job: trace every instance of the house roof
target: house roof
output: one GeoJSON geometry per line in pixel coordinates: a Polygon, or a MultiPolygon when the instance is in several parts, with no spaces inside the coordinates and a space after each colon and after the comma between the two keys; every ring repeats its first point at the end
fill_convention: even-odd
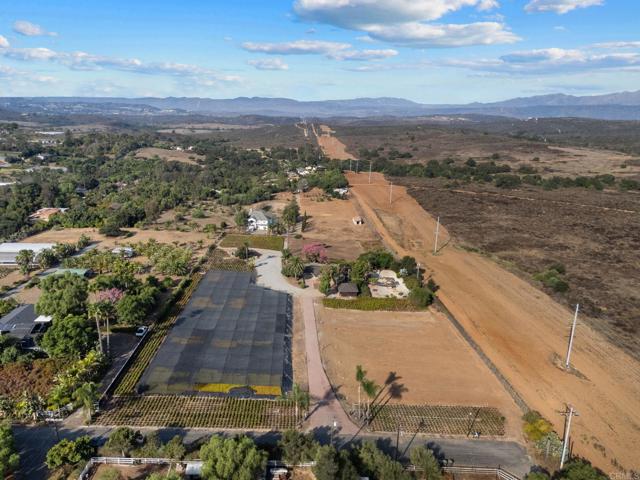
{"type": "Polygon", "coordinates": [[[16,253],[22,250],[30,250],[37,254],[41,251],[45,249],[53,248],[56,245],[53,243],[12,243],[9,242],[0,244],[0,253],[16,253]]]}
{"type": "Polygon", "coordinates": [[[42,324],[50,323],[51,317],[46,317],[40,318],[35,311],[34,305],[26,304],[17,307],[8,314],[0,319],[0,332],[16,338],[22,339],[38,332],[42,328],[42,324]]]}
{"type": "Polygon", "coordinates": [[[341,293],[356,293],[356,295],[359,291],[357,285],[351,282],[344,282],[346,283],[341,283],[338,287],[338,292],[341,293]]]}
{"type": "Polygon", "coordinates": [[[255,221],[260,222],[266,222],[273,221],[277,218],[272,214],[270,213],[260,209],[256,209],[258,210],[252,210],[249,215],[249,217],[254,219],[255,221]]]}

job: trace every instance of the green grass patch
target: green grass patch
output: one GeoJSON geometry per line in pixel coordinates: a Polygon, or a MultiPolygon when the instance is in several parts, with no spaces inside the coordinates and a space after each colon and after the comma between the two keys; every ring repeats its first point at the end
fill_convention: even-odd
{"type": "Polygon", "coordinates": [[[427,307],[420,307],[415,305],[409,299],[385,298],[362,297],[358,297],[353,299],[327,298],[323,298],[323,305],[328,308],[357,310],[368,311],[418,311],[423,310],[427,307]]]}
{"type": "Polygon", "coordinates": [[[556,292],[562,293],[567,291],[569,289],[569,285],[563,275],[567,272],[562,264],[556,264],[544,271],[534,275],[533,278],[538,281],[542,282],[544,286],[551,289],[556,292]]]}
{"type": "Polygon", "coordinates": [[[224,237],[220,245],[223,247],[239,247],[246,243],[252,248],[264,249],[281,251],[284,247],[284,237],[271,235],[251,235],[231,234],[224,237]]]}

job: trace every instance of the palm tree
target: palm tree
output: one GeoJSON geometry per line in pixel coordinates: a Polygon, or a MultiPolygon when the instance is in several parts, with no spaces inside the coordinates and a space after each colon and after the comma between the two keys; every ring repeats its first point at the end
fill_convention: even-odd
{"type": "Polygon", "coordinates": [[[297,279],[301,277],[304,272],[304,264],[300,257],[296,256],[295,256],[290,259],[290,270],[293,276],[297,279]]]}
{"type": "Polygon", "coordinates": [[[87,422],[89,422],[93,413],[93,408],[94,404],[97,400],[98,395],[97,390],[96,384],[92,382],[84,382],[81,386],[77,388],[73,395],[74,400],[82,405],[84,411],[87,416],[87,422]]]}
{"type": "Polygon", "coordinates": [[[368,419],[370,414],[371,408],[371,402],[376,396],[378,392],[380,387],[372,380],[365,379],[362,383],[362,389],[368,398],[366,413],[368,419]]]}
{"type": "Polygon", "coordinates": [[[295,410],[296,418],[298,417],[299,409],[307,410],[309,408],[310,400],[309,392],[302,389],[297,383],[293,385],[292,395],[295,406],[295,410]]]}
{"type": "Polygon", "coordinates": [[[99,342],[99,349],[101,353],[104,353],[100,323],[106,321],[111,313],[111,306],[106,302],[97,302],[88,305],[88,316],[93,317],[96,322],[97,329],[99,342]]]}

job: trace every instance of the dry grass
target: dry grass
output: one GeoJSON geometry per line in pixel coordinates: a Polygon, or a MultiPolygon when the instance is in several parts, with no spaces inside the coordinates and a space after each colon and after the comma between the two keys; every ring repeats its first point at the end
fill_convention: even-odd
{"type": "Polygon", "coordinates": [[[198,161],[202,161],[205,157],[194,152],[173,150],[151,147],[146,147],[138,150],[135,154],[135,158],[151,158],[158,157],[167,161],[175,161],[188,164],[199,165],[198,161]]]}

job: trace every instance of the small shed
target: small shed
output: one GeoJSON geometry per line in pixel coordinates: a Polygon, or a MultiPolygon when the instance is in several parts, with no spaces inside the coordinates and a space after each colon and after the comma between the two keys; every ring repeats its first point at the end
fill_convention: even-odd
{"type": "Polygon", "coordinates": [[[352,298],[357,296],[359,292],[358,286],[354,283],[350,282],[341,283],[338,287],[338,293],[340,297],[348,297],[352,298]]]}

